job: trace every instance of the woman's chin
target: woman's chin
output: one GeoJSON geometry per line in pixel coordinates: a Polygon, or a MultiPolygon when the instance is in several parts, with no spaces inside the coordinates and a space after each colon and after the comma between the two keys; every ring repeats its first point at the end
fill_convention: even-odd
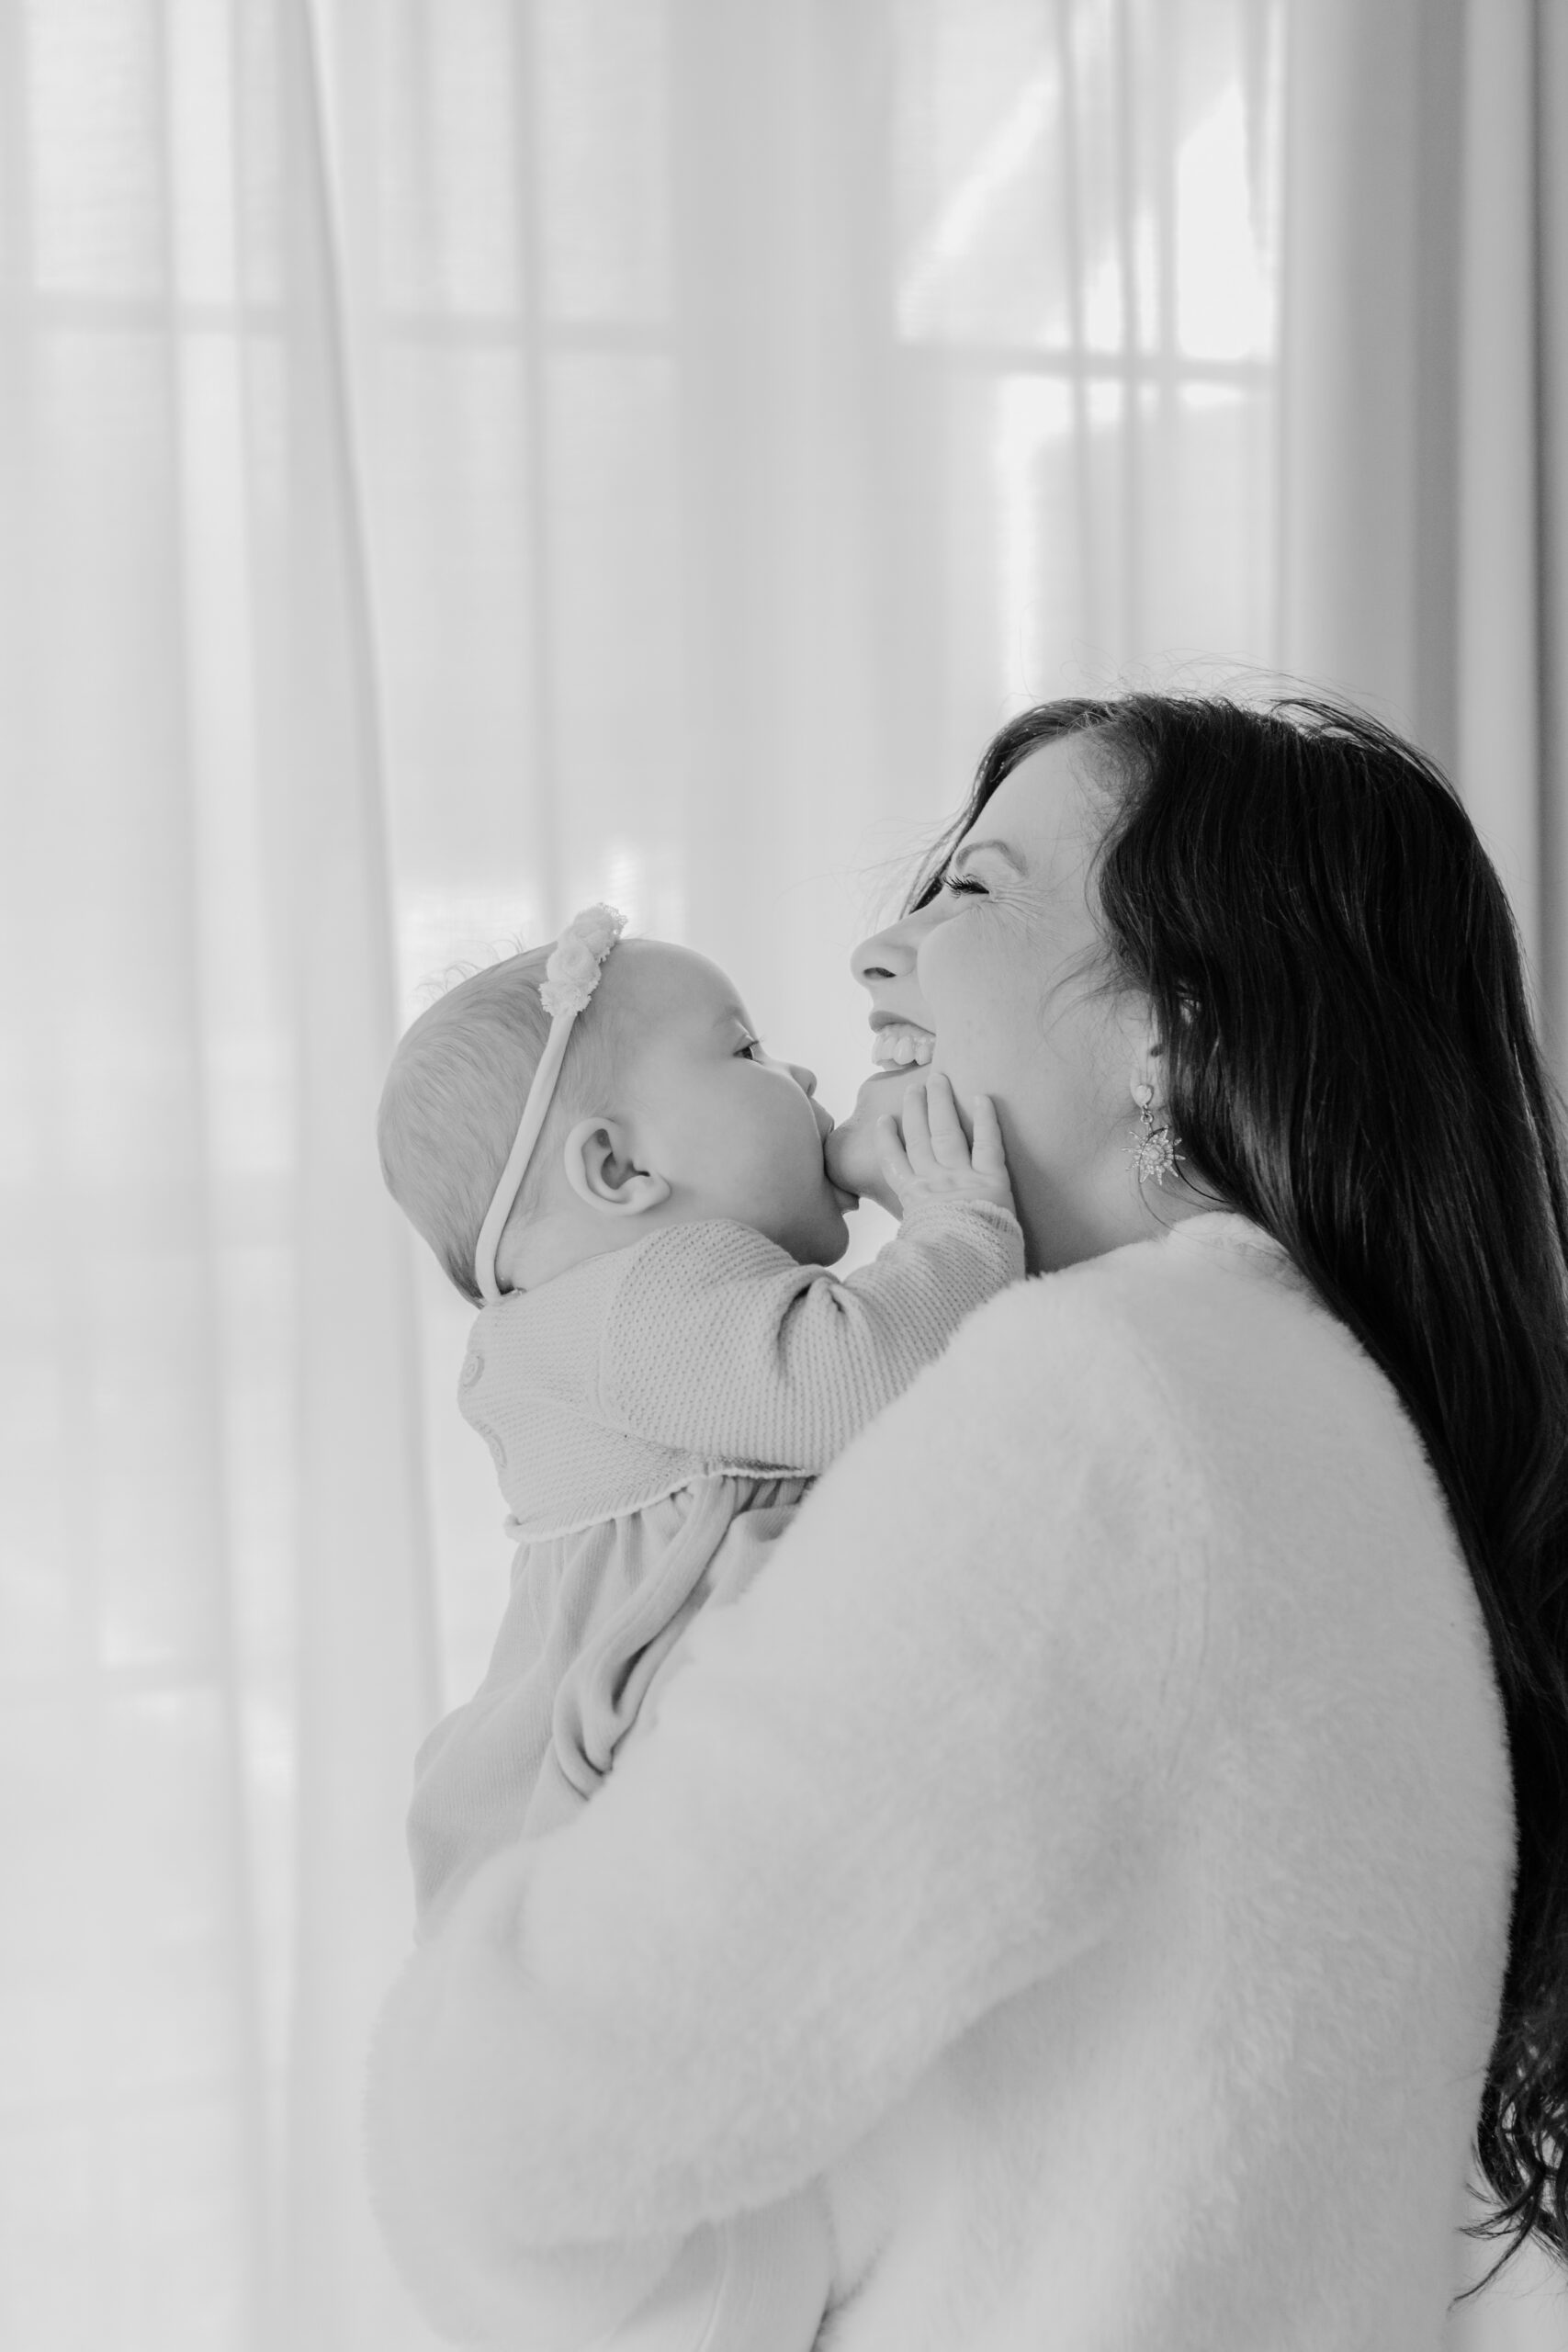
{"type": "Polygon", "coordinates": [[[869,1127],[884,1113],[896,1113],[904,1093],[912,1082],[929,1077],[929,1065],[909,1063],[873,1069],[862,1082],[848,1124],[863,1119],[869,1127]]]}

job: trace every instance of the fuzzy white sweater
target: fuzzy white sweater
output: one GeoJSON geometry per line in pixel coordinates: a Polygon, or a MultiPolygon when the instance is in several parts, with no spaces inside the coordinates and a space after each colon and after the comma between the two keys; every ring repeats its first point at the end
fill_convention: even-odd
{"type": "Polygon", "coordinates": [[[1454,2225],[1504,1971],[1514,1842],[1505,1731],[1479,1609],[1433,1476],[1388,1385],[1260,1233],[1235,1217],[1203,1217],[1170,1236],[1004,1293],[829,1471],[749,1594],[697,1623],[675,1673],[592,1805],[568,1829],[491,1858],[392,1992],[372,2058],[368,2125],[373,2188],[407,2267],[498,2346],[535,2249],[682,2234],[825,2176],[837,2247],[830,2352],[1435,2352],[1456,2276],[1454,2225]]]}

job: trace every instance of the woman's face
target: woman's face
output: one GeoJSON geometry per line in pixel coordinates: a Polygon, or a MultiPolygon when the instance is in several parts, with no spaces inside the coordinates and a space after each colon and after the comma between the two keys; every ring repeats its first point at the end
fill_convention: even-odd
{"type": "MultiPolygon", "coordinates": [[[[1158,1216],[1142,1196],[1128,1155],[1139,1125],[1129,1087],[1146,1069],[1159,1093],[1158,1057],[1151,1058],[1146,1009],[1105,989],[1104,950],[1089,891],[1089,866],[1105,824],[1105,792],[1078,738],[1042,745],[1000,785],[951,856],[940,891],[928,905],[861,944],[851,967],[872,999],[871,1023],[882,1047],[907,1034],[949,1078],[962,1109],[983,1091],[998,1108],[1032,1271],[1048,1271],[1149,1235],[1181,1209],[1176,1194],[1164,1194],[1158,1216]]],[[[910,1063],[868,1078],[849,1119],[829,1138],[829,1165],[835,1182],[893,1206],[874,1159],[874,1120],[896,1106],[918,1068],[910,1063]]]]}

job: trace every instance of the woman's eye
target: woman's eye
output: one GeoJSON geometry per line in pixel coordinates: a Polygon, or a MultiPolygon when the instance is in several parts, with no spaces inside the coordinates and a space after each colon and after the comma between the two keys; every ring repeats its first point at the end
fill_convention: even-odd
{"type": "Polygon", "coordinates": [[[984,884],[972,875],[967,873],[954,875],[951,871],[943,873],[940,878],[940,887],[953,894],[979,896],[987,895],[984,884]]]}

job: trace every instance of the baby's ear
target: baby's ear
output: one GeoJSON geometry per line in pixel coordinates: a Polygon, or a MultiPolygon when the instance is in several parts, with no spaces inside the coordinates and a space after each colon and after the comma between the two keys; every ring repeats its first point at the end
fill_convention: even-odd
{"type": "Polygon", "coordinates": [[[637,1170],[624,1148],[624,1136],[615,1122],[598,1115],[578,1121],[562,1148],[565,1170],[572,1190],[592,1208],[611,1216],[635,1216],[657,1206],[670,1197],[671,1186],[660,1173],[637,1170]]]}

